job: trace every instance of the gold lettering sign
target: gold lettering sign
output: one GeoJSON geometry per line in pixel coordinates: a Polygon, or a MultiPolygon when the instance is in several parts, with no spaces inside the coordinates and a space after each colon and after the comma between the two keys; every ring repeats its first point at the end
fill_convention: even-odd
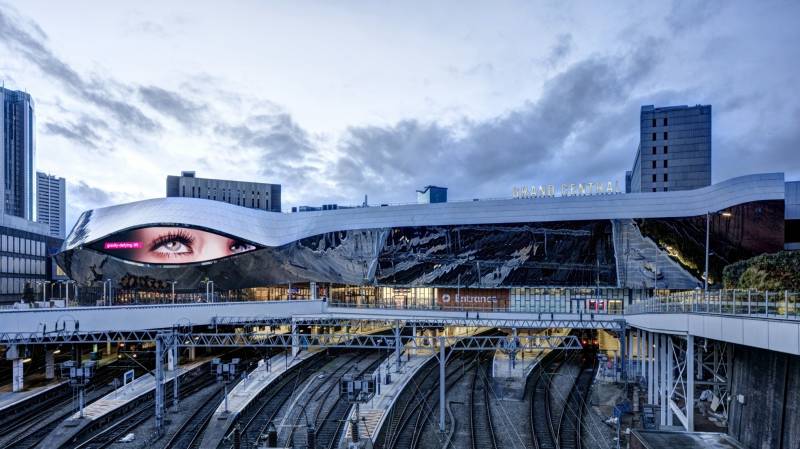
{"type": "Polygon", "coordinates": [[[512,197],[516,199],[543,198],[550,197],[589,196],[622,193],[619,186],[619,181],[609,181],[605,182],[595,182],[560,184],[560,190],[556,191],[556,186],[551,184],[543,185],[519,186],[512,187],[512,197]]]}

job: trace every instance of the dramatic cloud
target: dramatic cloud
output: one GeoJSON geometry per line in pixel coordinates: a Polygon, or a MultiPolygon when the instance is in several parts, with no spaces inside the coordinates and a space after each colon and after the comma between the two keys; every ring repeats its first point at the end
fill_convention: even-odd
{"type": "Polygon", "coordinates": [[[49,122],[44,123],[43,132],[47,134],[59,136],[73,141],[83,148],[95,149],[99,149],[103,143],[104,139],[99,132],[108,130],[108,125],[103,120],[83,115],[80,115],[78,123],[65,122],[61,123],[49,122]]]}
{"type": "Polygon", "coordinates": [[[541,98],[491,120],[476,122],[467,121],[451,126],[408,120],[386,127],[351,127],[340,144],[343,155],[327,175],[337,180],[340,186],[354,193],[362,191],[380,192],[386,195],[398,187],[409,191],[428,183],[449,185],[461,197],[474,192],[489,192],[496,182],[528,182],[533,177],[565,175],[578,179],[597,174],[596,167],[578,164],[561,165],[562,156],[585,160],[614,140],[614,133],[621,131],[598,117],[611,116],[617,123],[619,107],[630,100],[630,91],[658,65],[651,49],[659,47],[658,42],[647,40],[642,46],[621,57],[598,57],[578,62],[546,82],[541,98]],[[592,145],[582,145],[590,136],[592,145]]]}
{"type": "Polygon", "coordinates": [[[628,2],[583,5],[514,3],[504,6],[446,1],[433,8],[424,3],[387,8],[348,5],[332,13],[325,6],[256,4],[220,9],[213,1],[173,2],[157,10],[100,2],[76,29],[70,6],[59,1],[43,9],[37,2],[19,2],[13,8],[0,2],[0,76],[11,89],[28,89],[36,99],[39,168],[68,178],[70,217],[83,209],[163,195],[164,175],[195,168],[200,176],[281,183],[284,211],[297,204],[360,203],[366,193],[374,204],[414,201],[414,190],[428,184],[446,185],[453,199],[509,196],[511,185],[623,179],[637,149],[640,105],[713,104],[713,181],[756,171],[786,171],[788,180],[800,177],[800,108],[790,99],[800,67],[791,43],[800,41],[800,3],[628,2]]]}
{"type": "Polygon", "coordinates": [[[163,115],[168,116],[173,118],[188,128],[193,128],[199,126],[201,121],[201,117],[205,107],[195,103],[177,93],[155,86],[139,87],[139,93],[144,102],[163,115]]]}
{"type": "Polygon", "coordinates": [[[12,49],[18,51],[20,55],[36,65],[44,74],[51,77],[74,94],[111,114],[118,120],[128,126],[132,126],[144,131],[152,132],[160,129],[160,125],[148,117],[139,109],[128,101],[116,99],[116,95],[111,86],[102,79],[87,80],[82,77],[66,63],[57,57],[46,45],[47,37],[43,30],[34,24],[29,26],[30,32],[19,25],[28,22],[17,16],[12,16],[0,8],[0,42],[12,49]]]}

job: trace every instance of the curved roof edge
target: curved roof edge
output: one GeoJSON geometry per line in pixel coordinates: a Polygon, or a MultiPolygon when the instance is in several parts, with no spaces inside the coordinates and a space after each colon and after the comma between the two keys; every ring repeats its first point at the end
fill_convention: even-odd
{"type": "Polygon", "coordinates": [[[681,191],[629,193],[522,199],[508,199],[358,208],[285,214],[246,208],[212,200],[176,197],[152,199],[96,209],[84,213],[65,241],[63,250],[69,250],[126,229],[151,225],[183,225],[218,231],[267,246],[278,246],[310,236],[341,230],[418,226],[588,220],[676,217],[696,216],[752,201],[783,200],[785,196],[784,173],[768,173],[736,177],[700,189],[681,191]]]}

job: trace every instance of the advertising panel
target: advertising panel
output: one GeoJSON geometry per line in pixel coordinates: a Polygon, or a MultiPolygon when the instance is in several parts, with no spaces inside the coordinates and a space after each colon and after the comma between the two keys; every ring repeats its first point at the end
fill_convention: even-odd
{"type": "Polygon", "coordinates": [[[436,299],[437,305],[445,310],[449,308],[456,309],[483,310],[488,310],[507,309],[509,304],[509,289],[465,289],[443,288],[437,288],[436,299]]]}
{"type": "Polygon", "coordinates": [[[255,245],[233,238],[206,231],[191,228],[155,226],[130,230],[117,233],[101,241],[91,244],[92,248],[127,260],[144,263],[159,264],[178,264],[204,262],[247,252],[257,249],[255,245]]]}

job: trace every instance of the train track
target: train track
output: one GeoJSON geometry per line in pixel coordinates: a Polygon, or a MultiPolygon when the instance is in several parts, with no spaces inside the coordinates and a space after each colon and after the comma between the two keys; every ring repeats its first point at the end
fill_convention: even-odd
{"type": "MultiPolygon", "coordinates": [[[[35,447],[64,420],[74,413],[74,399],[71,394],[66,397],[60,396],[58,401],[44,401],[28,412],[18,415],[14,428],[1,433],[12,436],[0,445],[4,449],[26,449],[35,447]]],[[[110,383],[116,376],[121,374],[123,369],[110,365],[106,369],[100,370],[91,383],[95,388],[86,394],[86,401],[87,405],[102,397],[113,389],[110,383]]]]}
{"type": "Polygon", "coordinates": [[[172,435],[164,446],[164,449],[193,449],[199,446],[202,433],[222,399],[219,397],[223,391],[223,387],[219,387],[208,398],[219,398],[216,400],[209,400],[204,403],[185,421],[180,426],[172,435]]]}
{"type": "MultiPolygon", "coordinates": [[[[310,389],[303,394],[310,398],[301,407],[303,413],[297,413],[293,420],[290,432],[285,441],[285,447],[294,446],[294,441],[297,429],[301,427],[304,421],[309,419],[315,430],[317,428],[316,423],[328,397],[329,397],[334,388],[338,387],[338,381],[352,366],[364,360],[370,354],[352,354],[331,373],[326,376],[323,381],[312,384],[310,389]]],[[[286,415],[291,414],[292,410],[288,410],[286,415]]]]}
{"type": "MultiPolygon", "coordinates": [[[[351,404],[346,401],[338,400],[322,414],[322,407],[318,408],[314,418],[315,424],[317,443],[317,447],[321,449],[333,449],[338,441],[340,435],[344,427],[344,423],[350,412],[351,408],[351,404]]],[[[377,358],[364,368],[357,371],[357,376],[361,376],[375,371],[383,360],[383,355],[379,353],[377,358]]],[[[323,404],[331,397],[333,392],[337,391],[338,381],[329,388],[321,402],[323,404]]]]}
{"type": "MultiPolygon", "coordinates": [[[[268,389],[263,396],[258,398],[254,403],[259,405],[244,410],[239,419],[239,423],[245,423],[241,428],[242,441],[243,445],[256,443],[261,435],[266,431],[269,424],[273,422],[284,405],[291,397],[297,386],[304,382],[327,362],[321,355],[311,359],[309,363],[302,366],[298,366],[282,375],[275,384],[268,389]]],[[[221,447],[233,447],[233,443],[225,444],[221,447]]]]}
{"type": "Polygon", "coordinates": [[[532,374],[532,394],[530,406],[530,422],[531,438],[535,449],[581,449],[581,428],[586,396],[592,383],[594,371],[594,352],[583,351],[580,356],[571,352],[559,351],[552,356],[545,358],[532,374]],[[567,386],[567,394],[557,392],[560,386],[562,391],[567,386]]]}
{"type": "MultiPolygon", "coordinates": [[[[131,411],[119,417],[113,422],[105,425],[98,431],[85,436],[73,449],[104,449],[140,425],[152,416],[154,405],[154,398],[151,398],[134,407],[131,411]]],[[[181,397],[186,397],[215,383],[214,378],[207,374],[199,374],[190,378],[179,386],[179,393],[181,397]]],[[[171,399],[172,395],[171,381],[165,384],[165,404],[171,399]]]]}
{"type": "Polygon", "coordinates": [[[582,440],[581,435],[583,418],[585,410],[586,401],[594,375],[596,362],[594,355],[590,353],[585,353],[580,372],[569,393],[566,403],[564,413],[562,413],[558,432],[560,449],[582,449],[582,440]]]}
{"type": "Polygon", "coordinates": [[[488,379],[487,370],[490,365],[485,363],[480,363],[476,368],[472,377],[470,388],[469,408],[470,410],[470,431],[471,445],[472,449],[497,449],[497,443],[491,413],[491,405],[489,392],[490,388],[488,379]]]}

